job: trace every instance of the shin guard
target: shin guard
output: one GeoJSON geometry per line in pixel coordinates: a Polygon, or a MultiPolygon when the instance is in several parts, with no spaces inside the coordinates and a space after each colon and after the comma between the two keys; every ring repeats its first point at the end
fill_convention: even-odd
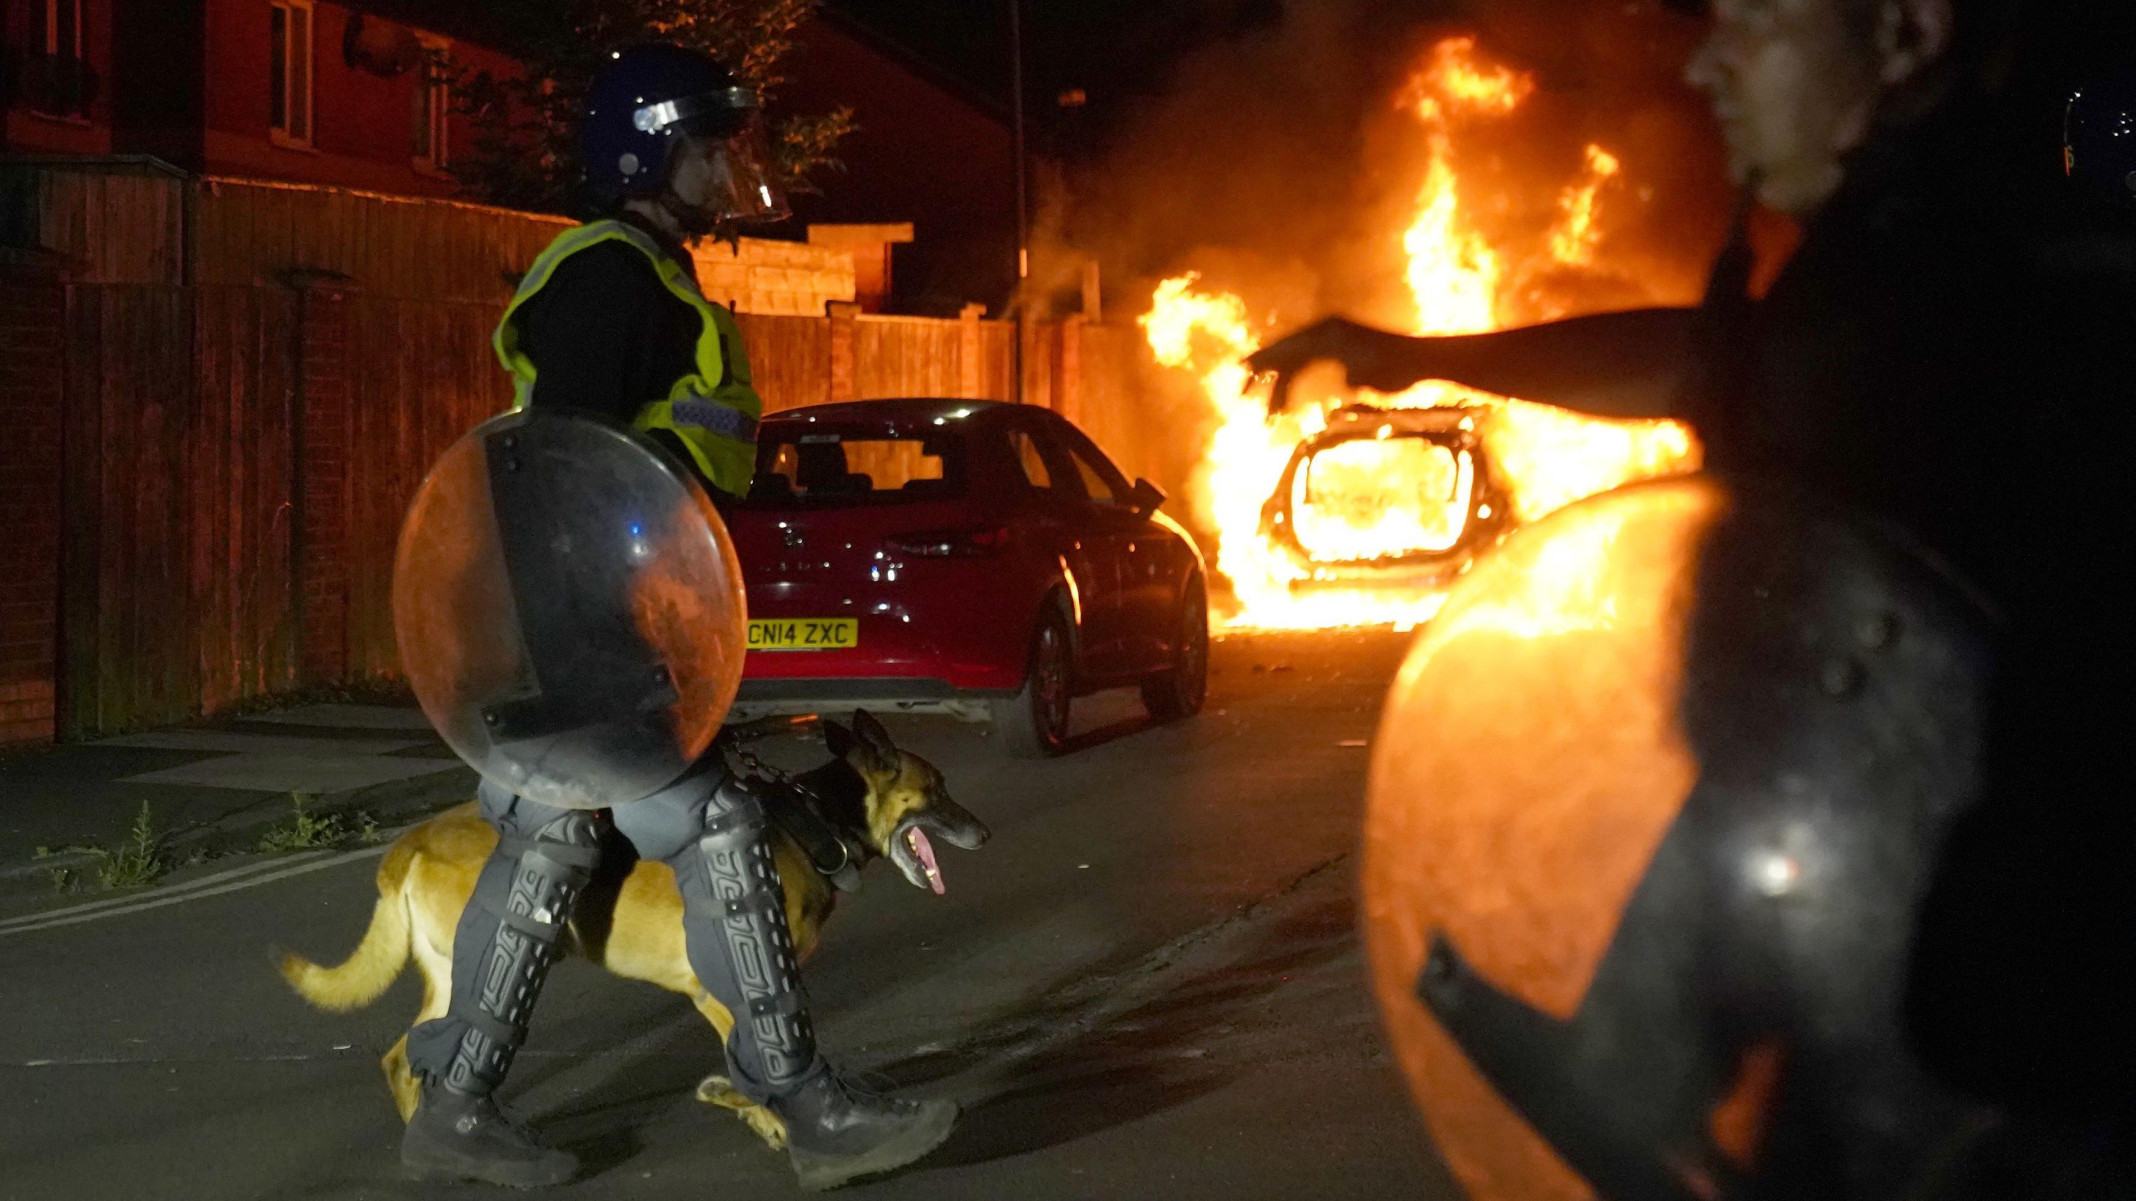
{"type": "Polygon", "coordinates": [[[573,908],[600,857],[598,819],[591,812],[560,811],[526,837],[507,828],[481,874],[458,927],[453,954],[453,994],[448,1015],[412,1030],[408,1048],[411,1067],[425,1079],[464,1094],[487,1095],[502,1082],[525,1035],[531,1014],[573,908]]]}
{"type": "Polygon", "coordinates": [[[684,899],[686,946],[691,967],[706,990],[735,1016],[726,1051],[736,1088],[758,1101],[789,1093],[815,1073],[820,1063],[784,909],[784,897],[772,854],[764,802],[735,780],[724,780],[714,788],[705,806],[702,835],[671,858],[684,899]]]}

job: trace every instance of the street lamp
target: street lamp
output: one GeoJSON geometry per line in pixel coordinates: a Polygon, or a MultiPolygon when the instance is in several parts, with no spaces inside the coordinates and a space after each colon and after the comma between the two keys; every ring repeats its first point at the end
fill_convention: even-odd
{"type": "Polygon", "coordinates": [[[1013,338],[1013,398],[1020,405],[1025,399],[1024,345],[1027,329],[1025,302],[1029,265],[1025,115],[1021,21],[1022,0],[1007,0],[1011,64],[1011,92],[1016,222],[1016,277],[1011,302],[1015,320],[1013,338]]]}

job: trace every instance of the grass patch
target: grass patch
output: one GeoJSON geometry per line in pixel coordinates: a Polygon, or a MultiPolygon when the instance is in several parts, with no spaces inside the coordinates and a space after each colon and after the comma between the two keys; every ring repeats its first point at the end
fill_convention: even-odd
{"type": "Polygon", "coordinates": [[[99,859],[92,871],[99,885],[106,889],[134,888],[152,884],[170,869],[164,854],[164,835],[156,829],[149,803],[144,800],[124,840],[115,847],[98,847],[90,848],[99,859]]]}
{"type": "Polygon", "coordinates": [[[315,815],[310,810],[320,798],[315,794],[293,791],[291,798],[293,811],[289,820],[270,829],[261,836],[257,849],[263,853],[281,853],[335,847],[351,841],[374,842],[379,838],[376,818],[369,813],[315,815]]]}

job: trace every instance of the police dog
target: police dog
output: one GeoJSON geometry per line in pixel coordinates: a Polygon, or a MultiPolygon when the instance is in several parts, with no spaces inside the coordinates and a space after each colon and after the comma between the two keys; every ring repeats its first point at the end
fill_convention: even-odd
{"type": "MultiPolygon", "coordinates": [[[[378,895],[370,925],[356,950],[338,966],[323,967],[291,952],[280,957],[280,972],[295,990],[317,1008],[343,1013],[370,1004],[383,994],[412,957],[424,980],[423,1001],[415,1023],[443,1016],[449,1003],[453,944],[458,921],[498,835],[468,802],[409,829],[387,850],[376,875],[378,895]]],[[[970,850],[989,837],[985,825],[949,797],[940,771],[918,755],[898,749],[880,723],[864,711],[856,713],[852,729],[825,721],[822,734],[835,759],[794,779],[819,812],[866,859],[889,857],[914,886],[944,891],[930,836],[970,850]]],[[[645,981],[688,997],[714,1028],[723,1047],[735,1019],[702,990],[686,959],[681,898],[671,868],[660,862],[636,861],[632,867],[597,871],[581,900],[561,947],[623,977],[645,981]]],[[[835,889],[796,840],[773,822],[773,847],[795,950],[804,959],[813,950],[836,900],[835,889]]],[[[740,1094],[725,1076],[712,1075],[697,1087],[699,1100],[734,1110],[774,1150],[785,1148],[785,1127],[778,1117],[740,1094]]],[[[412,1117],[421,1089],[407,1061],[405,1034],[380,1060],[403,1122],[412,1117]]],[[[627,850],[618,847],[608,860],[630,862],[627,850]]]]}

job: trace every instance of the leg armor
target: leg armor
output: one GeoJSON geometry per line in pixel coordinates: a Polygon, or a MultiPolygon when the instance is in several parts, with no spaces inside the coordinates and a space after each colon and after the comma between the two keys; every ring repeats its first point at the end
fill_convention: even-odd
{"type": "Polygon", "coordinates": [[[591,812],[548,809],[505,794],[485,782],[481,791],[483,813],[500,832],[500,842],[484,867],[458,926],[454,944],[452,998],[447,1016],[420,1025],[411,1032],[408,1049],[411,1067],[427,1081],[466,1095],[486,1096],[502,1082],[520,1043],[573,906],[599,859],[599,819],[591,812]]]}
{"type": "Polygon", "coordinates": [[[646,857],[664,859],[675,871],[683,898],[687,956],[699,981],[736,1019],[725,1051],[736,1087],[757,1102],[792,1092],[821,1068],[784,909],[784,896],[773,860],[765,802],[739,782],[710,773],[690,778],[664,792],[616,811],[617,826],[646,857]]]}
{"type": "Polygon", "coordinates": [[[946,1139],[957,1115],[954,1103],[882,1097],[853,1086],[824,1064],[817,1050],[784,911],[784,898],[770,847],[766,800],[717,772],[687,779],[660,794],[615,810],[616,826],[646,858],[663,860],[674,868],[684,900],[684,926],[688,960],[701,985],[736,1018],[726,1049],[730,1075],[738,1091],[775,1112],[786,1124],[790,1159],[804,1188],[821,1189],[900,1167],[925,1154],[946,1139]]]}

